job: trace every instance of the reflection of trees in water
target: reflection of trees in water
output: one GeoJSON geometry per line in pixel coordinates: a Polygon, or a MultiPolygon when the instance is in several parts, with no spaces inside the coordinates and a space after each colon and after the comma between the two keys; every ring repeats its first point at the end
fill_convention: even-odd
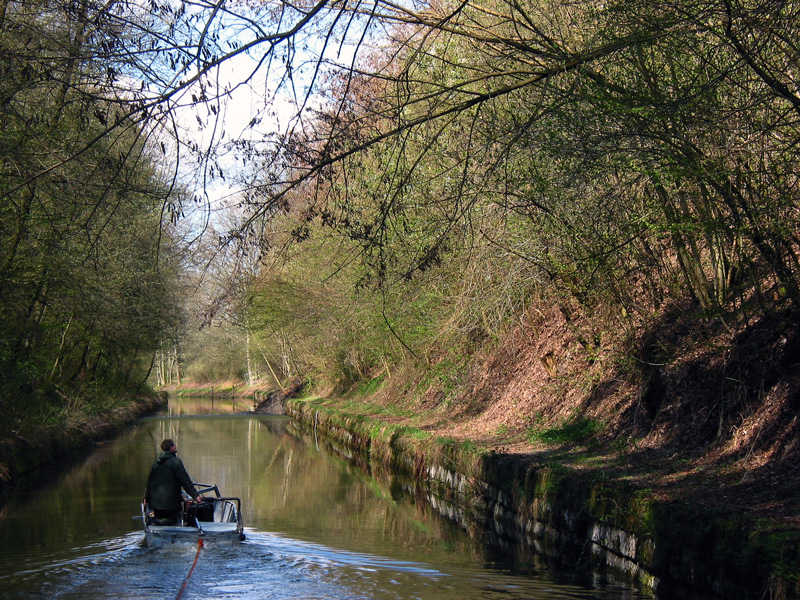
{"type": "Polygon", "coordinates": [[[511,580],[484,565],[499,564],[504,556],[459,529],[430,506],[400,489],[391,473],[377,477],[334,454],[293,420],[273,417],[203,416],[195,418],[149,418],[138,421],[135,427],[102,447],[48,486],[28,495],[29,501],[8,507],[0,528],[0,586],[13,597],[48,596],[88,590],[97,598],[114,598],[120,589],[142,591],[144,597],[163,597],[179,585],[188,564],[194,556],[194,549],[169,548],[161,552],[132,546],[141,523],[130,518],[136,512],[147,474],[162,436],[174,437],[191,476],[212,475],[224,493],[242,497],[245,525],[251,529],[247,543],[231,548],[214,547],[202,555],[201,572],[192,581],[196,593],[210,598],[236,571],[237,585],[258,585],[257,593],[238,597],[395,597],[399,581],[407,597],[451,599],[475,596],[464,591],[492,583],[499,592],[481,587],[481,598],[507,598],[509,583],[526,592],[519,597],[551,597],[537,592],[542,580],[511,580]],[[14,573],[37,568],[35,576],[15,577],[14,573]]]}
{"type": "Polygon", "coordinates": [[[82,545],[75,540],[108,539],[136,531],[142,526],[130,517],[136,514],[150,467],[157,454],[158,444],[165,437],[176,439],[179,454],[194,480],[219,485],[222,494],[241,497],[246,527],[268,531],[341,549],[407,559],[431,556],[469,562],[482,560],[486,552],[478,541],[474,541],[425,503],[421,503],[405,490],[399,491],[394,477],[385,474],[378,478],[335,453],[296,422],[285,417],[203,417],[151,418],[139,421],[133,429],[102,446],[47,487],[31,495],[27,505],[10,507],[16,518],[5,521],[18,526],[0,528],[0,543],[5,546],[37,544],[69,550],[67,540],[79,550],[82,545]]]}
{"type": "Polygon", "coordinates": [[[449,560],[483,561],[487,553],[478,536],[471,540],[455,522],[446,518],[415,493],[415,488],[404,474],[388,470],[373,471],[366,456],[357,454],[327,438],[316,435],[306,426],[291,419],[286,430],[293,439],[297,449],[291,475],[293,484],[313,495],[318,512],[303,505],[287,506],[289,517],[303,521],[303,514],[314,513],[314,526],[325,536],[321,542],[345,548],[348,540],[367,545],[368,551],[411,559],[424,555],[447,555],[449,560]]]}
{"type": "MultiPolygon", "coordinates": [[[[347,556],[348,561],[378,557],[381,564],[392,565],[394,560],[471,569],[501,561],[508,551],[486,542],[477,530],[464,531],[423,497],[414,495],[414,483],[393,472],[375,474],[334,453],[331,448],[296,421],[283,417],[200,416],[177,418],[149,418],[138,421],[132,429],[105,445],[46,487],[28,496],[29,502],[8,506],[0,532],[0,566],[12,574],[35,553],[37,565],[42,566],[42,586],[62,576],[48,566],[88,555],[108,546],[112,555],[125,538],[141,529],[141,523],[130,518],[137,512],[146,477],[157,451],[157,443],[164,437],[173,437],[191,476],[206,483],[218,483],[223,494],[241,497],[245,524],[255,535],[248,535],[248,543],[235,549],[238,561],[261,539],[270,537],[270,556],[274,556],[274,544],[285,543],[293,549],[309,543],[310,551],[329,556],[347,556]]],[[[335,579],[342,566],[325,565],[335,579]]],[[[372,578],[368,584],[383,589],[383,584],[372,578]]],[[[211,569],[212,558],[206,557],[205,569],[211,569]]],[[[95,575],[98,566],[89,567],[95,575]]]]}
{"type": "Polygon", "coordinates": [[[23,549],[34,545],[57,548],[82,539],[98,537],[106,538],[121,535],[138,528],[131,516],[137,514],[147,474],[154,457],[147,426],[142,427],[138,421],[136,426],[116,439],[97,444],[89,451],[72,462],[62,463],[59,467],[63,472],[51,474],[46,483],[34,491],[14,497],[4,511],[14,517],[4,521],[0,531],[0,546],[23,549]]]}
{"type": "Polygon", "coordinates": [[[167,408],[167,415],[172,416],[195,415],[233,414],[249,412],[253,407],[253,402],[251,398],[233,397],[219,397],[217,394],[215,397],[207,396],[194,396],[170,398],[167,408]]]}

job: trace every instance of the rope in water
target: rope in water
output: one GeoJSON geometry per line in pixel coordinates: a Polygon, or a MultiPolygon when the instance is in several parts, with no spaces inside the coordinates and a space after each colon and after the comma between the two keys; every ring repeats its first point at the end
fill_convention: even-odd
{"type": "Polygon", "coordinates": [[[197,551],[192,565],[186,577],[183,582],[182,586],[179,592],[176,597],[176,600],[180,600],[189,582],[189,580],[193,572],[198,561],[201,549],[205,546],[202,538],[198,538],[198,544],[197,551]]]}

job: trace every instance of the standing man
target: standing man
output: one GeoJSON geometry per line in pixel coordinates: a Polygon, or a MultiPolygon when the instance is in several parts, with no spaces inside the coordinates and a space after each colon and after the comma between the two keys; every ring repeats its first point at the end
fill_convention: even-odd
{"type": "Polygon", "coordinates": [[[161,452],[153,465],[149,475],[145,493],[144,502],[154,514],[154,525],[176,525],[182,501],[181,487],[199,504],[202,499],[195,488],[182,462],[177,456],[177,447],[173,439],[165,439],[161,444],[161,452]]]}

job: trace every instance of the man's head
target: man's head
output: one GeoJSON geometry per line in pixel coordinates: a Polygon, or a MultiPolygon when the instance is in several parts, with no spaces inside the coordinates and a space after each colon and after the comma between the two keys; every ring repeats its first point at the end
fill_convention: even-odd
{"type": "Polygon", "coordinates": [[[175,442],[171,439],[167,439],[163,440],[160,446],[162,450],[163,451],[167,452],[172,450],[172,449],[176,447],[176,446],[175,442]]]}

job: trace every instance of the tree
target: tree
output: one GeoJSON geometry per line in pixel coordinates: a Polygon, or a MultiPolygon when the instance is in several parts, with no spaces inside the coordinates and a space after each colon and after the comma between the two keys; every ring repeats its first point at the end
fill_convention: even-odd
{"type": "MultiPolygon", "coordinates": [[[[192,152],[206,175],[231,176],[217,149],[233,151],[250,177],[244,203],[251,212],[223,241],[233,242],[286,215],[296,219],[290,241],[305,241],[318,225],[343,236],[363,267],[356,281],[388,297],[394,288],[456,257],[487,256],[487,247],[506,252],[505,258],[534,285],[546,283],[588,305],[607,298],[648,314],[675,287],[688,288],[705,310],[713,311],[752,291],[797,305],[796,181],[797,161],[797,8],[787,2],[751,3],[723,0],[643,4],[621,0],[605,4],[492,0],[411,4],[343,2],[152,4],[147,12],[134,3],[79,3],[65,9],[44,2],[35,14],[14,3],[3,4],[4,52],[23,58],[4,80],[4,135],[25,150],[10,160],[1,198],[10,199],[7,264],[13,264],[39,190],[56,184],[76,163],[104,153],[115,163],[114,144],[133,135],[146,144],[172,131],[175,150],[192,152]],[[225,129],[226,103],[238,86],[218,78],[226,62],[251,59],[241,85],[265,87],[264,102],[240,133],[225,129]],[[92,133],[45,155],[53,140],[63,138],[61,114],[92,124],[92,133]],[[191,104],[206,136],[203,145],[180,138],[181,111],[191,104]],[[54,107],[37,135],[30,135],[37,117],[17,118],[46,97],[54,107]],[[294,107],[293,115],[270,115],[279,99],[294,107]],[[639,290],[647,290],[650,305],[641,306],[639,290]],[[282,126],[265,133],[267,121],[282,126]]],[[[16,301],[23,322],[36,322],[42,294],[35,285],[16,301]]],[[[167,209],[176,217],[182,213],[181,195],[168,195],[167,209]]],[[[43,271],[31,281],[47,282],[43,271]]],[[[78,213],[58,217],[78,220],[78,213]]]]}
{"type": "Polygon", "coordinates": [[[0,49],[13,60],[3,62],[4,77],[0,87],[0,148],[3,168],[0,172],[0,368],[4,408],[0,431],[20,434],[28,425],[74,410],[91,411],[94,403],[102,404],[105,393],[135,388],[145,382],[158,341],[175,318],[170,286],[175,267],[169,242],[169,224],[162,219],[163,205],[179,198],[157,173],[145,129],[134,120],[120,117],[110,136],[107,124],[115,106],[102,94],[103,82],[97,82],[98,66],[89,50],[98,40],[96,26],[104,19],[102,11],[89,18],[89,3],[61,6],[5,3],[0,12],[0,49]]]}
{"type": "Polygon", "coordinates": [[[618,2],[604,6],[486,2],[451,6],[436,4],[423,13],[383,5],[371,15],[391,28],[393,45],[346,74],[331,88],[332,103],[301,136],[294,132],[283,140],[283,160],[261,183],[263,200],[253,218],[281,202],[289,191],[313,178],[316,203],[304,214],[341,228],[362,244],[364,258],[379,281],[392,280],[440,262],[441,251],[477,236],[474,225],[492,204],[507,211],[509,218],[529,220],[535,231],[517,251],[583,301],[591,291],[610,287],[618,297],[631,296],[617,283],[635,275],[649,281],[656,303],[673,272],[671,255],[676,257],[684,283],[706,309],[714,309],[755,282],[777,280],[786,299],[798,303],[794,208],[797,201],[790,174],[797,163],[793,49],[794,9],[786,4],[751,8],[729,2],[645,5],[618,2]],[[365,167],[372,178],[352,176],[365,167]]]}

